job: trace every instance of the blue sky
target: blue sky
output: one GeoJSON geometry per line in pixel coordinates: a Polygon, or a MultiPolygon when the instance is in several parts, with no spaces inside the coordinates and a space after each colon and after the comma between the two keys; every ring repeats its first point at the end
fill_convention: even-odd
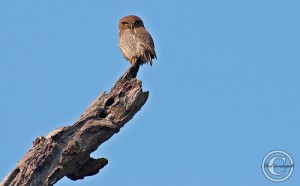
{"type": "Polygon", "coordinates": [[[300,181],[298,165],[300,154],[299,147],[300,111],[300,2],[295,0],[280,1],[264,0],[240,1],[236,0],[176,1],[117,1],[102,2],[94,0],[84,1],[72,0],[54,1],[0,1],[0,104],[1,122],[0,141],[2,150],[0,161],[0,181],[7,174],[31,147],[35,137],[44,136],[59,126],[73,124],[93,99],[102,91],[108,91],[129,66],[118,49],[118,20],[125,15],[133,14],[141,17],[154,40],[158,57],[153,66],[142,66],[137,77],[143,81],[143,89],[151,92],[149,98],[140,112],[117,134],[93,153],[94,157],[107,157],[110,163],[96,175],[74,182],[64,178],[55,185],[61,186],[72,185],[170,185],[174,186],[191,185],[204,185],[208,186],[221,185],[275,185],[265,178],[260,167],[265,154],[274,149],[284,150],[292,156],[295,163],[295,170],[292,176],[280,185],[299,185],[300,181]]]}

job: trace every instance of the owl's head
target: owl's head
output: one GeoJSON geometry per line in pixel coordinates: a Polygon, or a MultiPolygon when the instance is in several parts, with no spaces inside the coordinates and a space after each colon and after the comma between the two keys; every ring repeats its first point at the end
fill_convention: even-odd
{"type": "Polygon", "coordinates": [[[133,29],[139,27],[144,27],[143,21],[138,17],[133,15],[128,15],[130,16],[126,16],[120,19],[119,24],[119,28],[120,30],[127,29],[133,29]]]}

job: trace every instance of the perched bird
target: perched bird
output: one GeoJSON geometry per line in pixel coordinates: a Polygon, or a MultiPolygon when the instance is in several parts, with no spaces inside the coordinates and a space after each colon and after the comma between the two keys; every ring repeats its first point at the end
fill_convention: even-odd
{"type": "Polygon", "coordinates": [[[138,17],[133,15],[129,15],[120,19],[118,26],[119,26],[119,47],[125,59],[131,63],[131,65],[138,65],[138,69],[140,67],[139,66],[149,62],[152,67],[152,59],[156,58],[156,54],[154,48],[154,43],[152,38],[148,31],[145,28],[142,20],[138,17]]]}

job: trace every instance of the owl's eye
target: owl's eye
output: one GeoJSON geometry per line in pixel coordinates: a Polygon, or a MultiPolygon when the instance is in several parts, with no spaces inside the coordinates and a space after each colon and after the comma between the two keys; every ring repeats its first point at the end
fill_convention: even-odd
{"type": "Polygon", "coordinates": [[[125,26],[128,26],[130,24],[127,22],[123,22],[121,23],[125,26]]]}
{"type": "Polygon", "coordinates": [[[136,20],[135,22],[134,20],[134,25],[137,26],[142,26],[142,22],[138,20],[136,20]]]}

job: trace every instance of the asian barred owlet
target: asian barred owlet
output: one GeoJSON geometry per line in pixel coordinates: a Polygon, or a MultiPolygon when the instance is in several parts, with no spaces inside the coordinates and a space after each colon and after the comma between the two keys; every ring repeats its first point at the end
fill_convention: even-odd
{"type": "Polygon", "coordinates": [[[154,48],[154,43],[152,38],[148,31],[145,28],[142,20],[138,17],[133,15],[129,15],[120,19],[118,26],[119,26],[119,47],[125,59],[131,63],[131,65],[136,65],[137,61],[140,65],[142,65],[149,62],[152,67],[152,59],[156,58],[156,54],[154,48]]]}

